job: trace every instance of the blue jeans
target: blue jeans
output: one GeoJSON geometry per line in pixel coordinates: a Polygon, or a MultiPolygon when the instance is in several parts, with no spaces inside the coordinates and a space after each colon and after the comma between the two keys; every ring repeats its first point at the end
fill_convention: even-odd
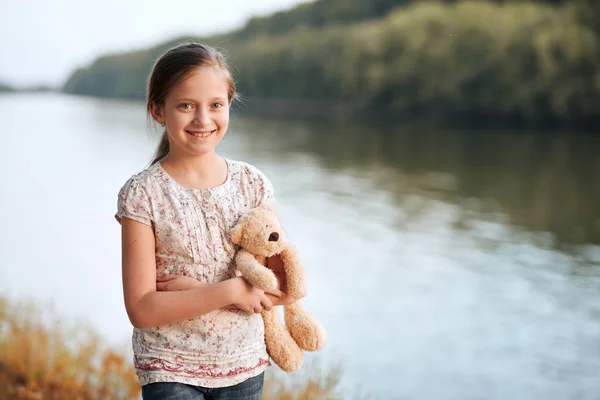
{"type": "Polygon", "coordinates": [[[154,383],[142,386],[142,396],[143,400],[261,400],[264,381],[264,372],[259,375],[233,386],[218,388],[207,388],[175,382],[162,382],[154,383]]]}

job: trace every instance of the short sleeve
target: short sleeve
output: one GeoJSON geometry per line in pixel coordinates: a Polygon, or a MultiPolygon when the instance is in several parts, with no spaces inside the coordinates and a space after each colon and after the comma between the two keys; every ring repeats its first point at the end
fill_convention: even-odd
{"type": "Polygon", "coordinates": [[[254,181],[253,185],[255,190],[255,207],[267,202],[275,202],[275,198],[274,189],[272,184],[268,177],[254,166],[253,170],[254,174],[254,181]]]}
{"type": "Polygon", "coordinates": [[[152,226],[153,221],[152,216],[151,200],[142,184],[132,177],[125,183],[118,193],[117,206],[117,211],[115,215],[117,222],[121,223],[123,217],[129,218],[142,223],[152,226]]]}
{"type": "Polygon", "coordinates": [[[257,198],[260,199],[260,204],[267,202],[275,202],[274,188],[270,180],[263,174],[260,175],[261,183],[259,191],[257,198]]]}

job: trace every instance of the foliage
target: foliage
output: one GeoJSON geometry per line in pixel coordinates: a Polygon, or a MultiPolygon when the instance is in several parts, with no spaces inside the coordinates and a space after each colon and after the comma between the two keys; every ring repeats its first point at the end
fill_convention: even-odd
{"type": "Polygon", "coordinates": [[[131,399],[140,394],[136,376],[129,363],[117,349],[106,346],[91,330],[72,327],[67,329],[58,321],[50,327],[44,323],[42,317],[31,304],[11,304],[5,299],[0,298],[0,384],[3,388],[0,399],[83,399],[87,400],[106,399],[131,399]]]}
{"type": "Polygon", "coordinates": [[[13,92],[14,90],[14,88],[6,84],[4,84],[0,82],[0,92],[13,92]]]}
{"type": "MultiPolygon", "coordinates": [[[[507,121],[537,125],[551,123],[582,124],[600,120],[600,36],[597,31],[600,21],[590,0],[577,0],[561,6],[530,2],[453,1],[449,3],[422,1],[406,6],[403,2],[354,0],[342,3],[332,0],[322,0],[301,5],[290,11],[276,14],[270,18],[255,19],[239,32],[200,40],[226,51],[235,70],[240,91],[246,98],[267,99],[299,99],[307,106],[314,102],[321,105],[322,115],[335,105],[343,105],[347,115],[377,116],[436,115],[449,119],[507,121]],[[306,24],[286,23],[286,18],[306,24]],[[316,15],[323,19],[315,22],[316,15]]],[[[65,92],[98,96],[143,99],[146,79],[154,58],[179,40],[145,51],[102,57],[89,67],[75,72],[64,87],[65,92]]],[[[258,99],[251,104],[260,107],[258,99]]],[[[299,113],[302,107],[293,107],[299,113]]]]}
{"type": "MultiPolygon", "coordinates": [[[[82,400],[121,400],[139,398],[140,392],[139,382],[130,361],[124,357],[125,351],[107,345],[91,328],[78,325],[67,326],[57,318],[50,319],[48,314],[42,314],[36,306],[30,303],[16,303],[0,296],[0,393],[0,400],[32,400],[36,399],[55,400],[73,399],[82,400]]],[[[270,368],[265,381],[264,399],[287,399],[291,400],[310,399],[338,399],[341,368],[337,367],[323,369],[319,361],[313,360],[292,376],[282,374],[270,368]]]]}

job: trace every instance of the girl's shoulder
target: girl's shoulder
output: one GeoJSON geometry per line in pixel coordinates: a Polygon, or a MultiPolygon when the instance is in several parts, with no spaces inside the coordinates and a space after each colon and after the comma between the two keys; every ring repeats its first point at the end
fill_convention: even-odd
{"type": "Polygon", "coordinates": [[[274,200],[274,191],[273,186],[266,174],[254,165],[243,161],[226,159],[229,166],[229,175],[228,180],[233,187],[243,193],[252,193],[254,204],[259,204],[263,201],[268,200],[274,200]]]}
{"type": "Polygon", "coordinates": [[[121,222],[122,217],[127,217],[149,225],[153,224],[152,200],[157,187],[157,179],[156,175],[158,171],[156,164],[145,169],[130,176],[121,187],[118,192],[117,211],[115,215],[118,222],[121,222]]]}
{"type": "Polygon", "coordinates": [[[119,197],[121,198],[125,197],[132,192],[144,193],[149,196],[152,192],[162,191],[161,188],[167,183],[167,179],[163,174],[159,164],[157,163],[135,173],[125,180],[125,181],[119,190],[119,197]]]}
{"type": "Polygon", "coordinates": [[[234,178],[244,178],[253,182],[256,181],[268,181],[267,176],[259,168],[254,165],[244,161],[238,160],[226,159],[230,169],[229,174],[234,178]]]}
{"type": "MultiPolygon", "coordinates": [[[[119,192],[119,197],[126,197],[129,192],[141,193],[150,198],[157,198],[173,196],[178,196],[189,190],[184,189],[161,167],[160,163],[156,163],[130,176],[123,185],[119,192]]],[[[231,192],[239,193],[256,192],[273,192],[272,184],[268,177],[259,168],[254,165],[244,161],[225,158],[228,165],[228,177],[226,183],[212,190],[213,193],[222,193],[231,194],[231,192]]]]}
{"type": "Polygon", "coordinates": [[[159,162],[151,165],[146,168],[135,173],[129,177],[126,181],[124,185],[125,186],[133,184],[139,185],[145,187],[150,187],[154,185],[159,185],[167,182],[164,171],[161,167],[159,162]]]}

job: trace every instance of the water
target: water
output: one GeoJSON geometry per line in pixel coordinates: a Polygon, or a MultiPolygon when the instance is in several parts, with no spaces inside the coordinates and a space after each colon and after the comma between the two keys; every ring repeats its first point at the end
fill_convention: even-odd
{"type": "MultiPolygon", "coordinates": [[[[304,303],[328,329],[329,344],[317,360],[343,364],[345,392],[357,389],[383,399],[593,399],[600,391],[600,190],[600,137],[574,133],[469,131],[314,122],[295,122],[233,115],[230,130],[220,147],[221,155],[254,163],[272,179],[286,228],[305,259],[310,293],[304,303]]],[[[109,342],[128,345],[131,329],[123,308],[120,275],[120,229],[114,218],[116,194],[127,178],[148,164],[158,136],[147,132],[143,105],[50,94],[12,94],[0,96],[0,133],[3,145],[0,210],[2,262],[0,266],[0,290],[11,297],[32,299],[54,309],[63,319],[89,321],[109,342]]]]}

